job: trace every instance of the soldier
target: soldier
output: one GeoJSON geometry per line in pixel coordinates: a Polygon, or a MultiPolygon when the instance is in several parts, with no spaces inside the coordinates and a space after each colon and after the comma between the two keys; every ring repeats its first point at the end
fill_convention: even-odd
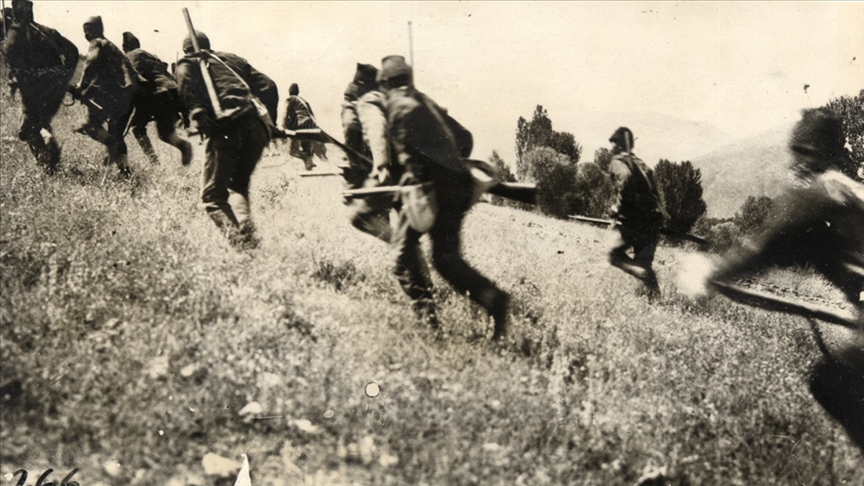
{"type": "Polygon", "coordinates": [[[258,95],[270,88],[270,83],[261,81],[266,77],[253,68],[245,59],[230,53],[211,51],[209,39],[201,31],[196,36],[201,52],[195,53],[191,37],[186,37],[183,45],[185,57],[178,62],[176,73],[180,96],[189,112],[190,134],[201,134],[207,137],[206,155],[201,205],[218,228],[223,231],[231,244],[238,249],[250,249],[258,246],[258,241],[250,215],[248,198],[251,175],[272,135],[273,124],[268,111],[260,112],[258,95]],[[211,78],[219,105],[224,112],[222,116],[218,116],[204,80],[208,74],[211,78]],[[202,73],[200,61],[203,57],[207,62],[207,73],[202,73]]]}
{"type": "Polygon", "coordinates": [[[810,373],[810,391],[823,407],[846,428],[852,439],[864,450],[864,366],[864,186],[839,172],[840,162],[846,153],[841,120],[829,108],[804,110],[801,119],[793,130],[789,144],[793,157],[792,169],[800,184],[789,189],[776,199],[760,233],[754,240],[727,253],[716,266],[707,265],[689,270],[697,285],[694,293],[705,293],[709,281],[733,281],[756,273],[772,265],[810,265],[841,291],[853,308],[858,329],[839,329],[827,343],[823,340],[816,321],[810,320],[821,349],[825,356],[816,363],[810,373]]]}
{"type": "Polygon", "coordinates": [[[108,150],[107,164],[114,163],[122,175],[128,178],[132,175],[128,165],[127,147],[124,141],[124,133],[131,111],[131,104],[139,83],[139,76],[129,60],[118,47],[104,37],[104,31],[101,17],[97,16],[87,20],[83,26],[85,37],[90,43],[81,78],[77,85],[71,90],[75,98],[81,100],[88,110],[88,116],[86,122],[76,130],[105,145],[108,150]]]}
{"type": "Polygon", "coordinates": [[[634,138],[632,133],[627,127],[619,127],[609,139],[613,146],[610,171],[617,190],[617,197],[612,209],[612,214],[618,234],[617,238],[609,254],[610,264],[619,268],[641,280],[645,285],[649,299],[654,299],[660,296],[660,290],[652,264],[660,234],[666,215],[652,170],[641,160],[632,153],[634,138]],[[626,253],[632,249],[633,258],[626,253]]]}
{"type": "MultiPolygon", "coordinates": [[[[392,184],[393,180],[385,108],[385,95],[379,90],[376,78],[378,69],[371,65],[358,63],[355,75],[345,92],[342,107],[342,121],[345,144],[355,152],[347,152],[349,167],[343,169],[343,175],[348,189],[368,188],[392,184]]],[[[351,200],[351,222],[354,227],[389,243],[391,234],[389,214],[393,204],[391,195],[371,196],[351,200]]]]}
{"type": "MultiPolygon", "coordinates": [[[[286,101],[286,109],[283,127],[288,130],[309,129],[318,128],[312,109],[308,102],[299,96],[299,87],[296,83],[292,83],[289,88],[289,96],[286,101]]],[[[316,167],[312,160],[314,155],[319,155],[319,159],[326,160],[326,152],[322,143],[299,137],[295,137],[291,139],[290,152],[292,156],[303,160],[306,170],[311,170],[316,167]]]]}
{"type": "Polygon", "coordinates": [[[10,66],[11,86],[20,90],[23,112],[23,121],[18,135],[21,140],[26,142],[37,161],[51,174],[55,171],[60,159],[60,148],[53,135],[51,121],[61,105],[78,61],[78,51],[74,44],[54,30],[34,22],[31,0],[14,0],[12,4],[14,21],[1,48],[10,66]]]}
{"type": "Polygon", "coordinates": [[[140,48],[140,41],[130,32],[123,32],[123,49],[133,66],[143,79],[133,100],[134,113],[129,124],[134,135],[143,151],[154,164],[158,163],[158,159],[147,133],[147,124],[155,120],[160,139],[180,150],[182,165],[189,165],[193,154],[191,144],[176,133],[176,126],[181,117],[180,113],[182,109],[180,105],[176,82],[167,69],[167,65],[156,56],[140,48]]]}
{"type": "MultiPolygon", "coordinates": [[[[753,274],[770,265],[781,264],[811,265],[829,281],[841,290],[850,304],[856,309],[860,336],[864,337],[864,241],[864,186],[841,173],[838,168],[845,152],[842,122],[829,108],[804,110],[802,118],[793,130],[789,146],[794,158],[792,168],[801,184],[790,189],[776,200],[760,235],[752,242],[725,255],[718,266],[703,276],[703,280],[734,280],[753,274]]],[[[864,348],[861,348],[859,359],[864,358],[864,348]]]]}
{"type": "Polygon", "coordinates": [[[432,245],[432,262],[438,273],[460,293],[465,293],[488,312],[494,320],[494,340],[503,337],[506,331],[509,295],[467,264],[461,255],[460,232],[463,218],[473,202],[474,182],[466,159],[470,154],[473,143],[471,134],[432,100],[414,88],[412,69],[401,56],[388,56],[383,59],[378,78],[386,98],[389,131],[394,157],[405,172],[399,183],[413,188],[403,190],[403,200],[391,241],[396,257],[394,272],[403,289],[413,301],[415,310],[421,318],[426,318],[433,326],[437,325],[432,297],[432,284],[419,244],[421,235],[428,232],[432,245]]]}

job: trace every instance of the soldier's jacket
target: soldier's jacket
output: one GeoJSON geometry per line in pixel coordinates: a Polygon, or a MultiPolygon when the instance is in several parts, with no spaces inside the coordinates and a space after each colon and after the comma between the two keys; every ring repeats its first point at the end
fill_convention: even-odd
{"type": "Polygon", "coordinates": [[[29,23],[14,22],[7,34],[7,38],[2,44],[2,50],[8,61],[12,74],[18,82],[18,86],[25,102],[35,96],[39,96],[46,91],[61,86],[65,87],[73,76],[77,65],[79,54],[76,46],[70,41],[53,29],[33,22],[29,23]]]}
{"type": "Polygon", "coordinates": [[[733,279],[753,273],[769,265],[811,264],[827,278],[844,292],[848,300],[864,311],[864,211],[864,185],[856,182],[839,172],[831,170],[818,176],[805,186],[793,188],[775,200],[765,226],[759,236],[725,260],[713,277],[720,279],[733,279]]]}
{"type": "MultiPolygon", "coordinates": [[[[362,142],[371,154],[374,165],[373,170],[390,169],[390,151],[386,113],[386,96],[379,91],[373,90],[365,93],[358,98],[347,92],[343,102],[341,116],[342,120],[343,132],[355,131],[362,134],[362,142]]],[[[365,147],[351,147],[363,153],[365,147]]],[[[346,136],[346,144],[350,137],[346,136]]]]}
{"type": "Polygon", "coordinates": [[[632,154],[618,153],[611,159],[610,170],[617,192],[612,208],[613,215],[618,221],[636,224],[654,225],[663,221],[665,213],[657,184],[652,171],[642,160],[632,154]]]}
{"type": "Polygon", "coordinates": [[[473,145],[473,139],[471,133],[449,115],[429,97],[411,87],[401,87],[388,92],[386,102],[390,138],[395,160],[409,172],[417,182],[425,182],[435,180],[446,174],[470,177],[470,168],[464,159],[470,156],[473,145]]]}
{"type": "Polygon", "coordinates": [[[286,101],[286,108],[285,117],[283,122],[284,128],[291,130],[313,128],[317,128],[314,115],[310,105],[302,97],[295,95],[291,95],[286,101]]]}
{"type": "Polygon", "coordinates": [[[123,108],[127,105],[139,84],[139,76],[128,57],[115,45],[104,38],[95,38],[90,43],[89,51],[85,60],[81,79],[78,85],[82,97],[95,100],[99,105],[107,109],[115,107],[123,108]]]}
{"type": "MultiPolygon", "coordinates": [[[[226,111],[233,110],[238,117],[247,111],[256,109],[252,96],[256,97],[265,105],[272,122],[277,109],[273,103],[276,85],[270,78],[256,70],[243,58],[230,53],[203,51],[199,54],[207,60],[208,69],[222,109],[226,111]]],[[[198,59],[193,56],[186,56],[178,62],[175,73],[179,91],[182,100],[191,117],[197,112],[203,111],[211,121],[215,121],[216,117],[201,73],[198,59]]],[[[278,103],[278,93],[274,98],[278,103]]]]}
{"type": "Polygon", "coordinates": [[[168,70],[168,65],[156,56],[142,49],[138,48],[125,53],[132,65],[145,81],[141,83],[141,87],[149,94],[168,92],[177,90],[177,85],[175,79],[168,70]]]}

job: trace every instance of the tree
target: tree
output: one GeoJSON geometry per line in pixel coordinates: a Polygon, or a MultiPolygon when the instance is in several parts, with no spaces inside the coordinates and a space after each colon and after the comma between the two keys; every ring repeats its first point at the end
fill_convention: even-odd
{"type": "Polygon", "coordinates": [[[763,195],[759,197],[749,196],[742,205],[733,220],[742,235],[748,235],[756,232],[761,226],[771,209],[773,202],[771,198],[763,195]]]}
{"type": "Polygon", "coordinates": [[[593,162],[586,162],[578,165],[578,170],[575,190],[576,194],[581,201],[580,208],[576,213],[587,217],[602,218],[607,217],[615,194],[615,188],[608,171],[604,171],[599,165],[593,162]]]}
{"type": "Polygon", "coordinates": [[[578,168],[569,162],[569,158],[548,147],[538,147],[528,152],[525,156],[526,165],[530,170],[526,177],[537,184],[537,206],[542,213],[563,219],[572,214],[579,212],[583,203],[577,192],[578,168]]]}
{"type": "Polygon", "coordinates": [[[662,158],[654,170],[655,177],[663,198],[665,208],[670,217],[666,225],[669,230],[675,233],[687,233],[698,219],[707,209],[706,204],[702,198],[703,190],[701,183],[701,171],[697,169],[688,161],[680,163],[674,163],[662,158]]]}
{"type": "Polygon", "coordinates": [[[606,148],[600,148],[595,151],[594,158],[594,163],[604,172],[608,173],[611,165],[612,158],[612,154],[610,150],[606,148]]]}
{"type": "MultiPolygon", "coordinates": [[[[501,177],[501,180],[507,182],[514,182],[517,180],[506,163],[500,156],[497,151],[493,151],[488,161],[498,170],[501,177]]],[[[490,195],[490,203],[494,205],[504,206],[507,201],[506,199],[499,196],[490,195]]]]}
{"type": "Polygon", "coordinates": [[[858,97],[844,96],[830,100],[826,106],[831,109],[841,118],[848,148],[841,171],[848,176],[859,181],[864,181],[864,90],[860,90],[858,97]]]}
{"type": "Polygon", "coordinates": [[[521,180],[526,180],[528,173],[532,171],[527,165],[526,155],[536,148],[547,147],[568,158],[568,163],[573,165],[577,164],[581,156],[582,148],[571,133],[554,131],[547,112],[541,105],[537,105],[531,122],[520,116],[517,122],[516,145],[516,176],[521,180]]]}

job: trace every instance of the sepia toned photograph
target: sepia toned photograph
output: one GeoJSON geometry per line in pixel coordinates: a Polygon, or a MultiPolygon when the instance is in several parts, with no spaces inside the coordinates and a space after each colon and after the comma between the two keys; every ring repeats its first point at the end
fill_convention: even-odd
{"type": "Polygon", "coordinates": [[[0,486],[644,485],[864,485],[864,2],[224,1],[96,1],[0,0],[3,12],[0,75],[0,486]]]}

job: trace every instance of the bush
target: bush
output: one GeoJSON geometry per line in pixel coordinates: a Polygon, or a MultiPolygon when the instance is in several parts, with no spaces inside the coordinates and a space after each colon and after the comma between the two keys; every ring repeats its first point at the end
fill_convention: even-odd
{"type": "Polygon", "coordinates": [[[655,177],[663,198],[665,208],[670,217],[666,225],[671,232],[682,234],[689,232],[700,216],[704,214],[707,208],[706,204],[702,198],[701,171],[697,169],[688,161],[678,164],[664,159],[659,162],[654,170],[655,177]]]}
{"type": "Polygon", "coordinates": [[[759,229],[772,208],[773,202],[771,198],[766,196],[755,197],[749,196],[735,215],[734,222],[742,235],[748,235],[756,233],[759,229]]]}

